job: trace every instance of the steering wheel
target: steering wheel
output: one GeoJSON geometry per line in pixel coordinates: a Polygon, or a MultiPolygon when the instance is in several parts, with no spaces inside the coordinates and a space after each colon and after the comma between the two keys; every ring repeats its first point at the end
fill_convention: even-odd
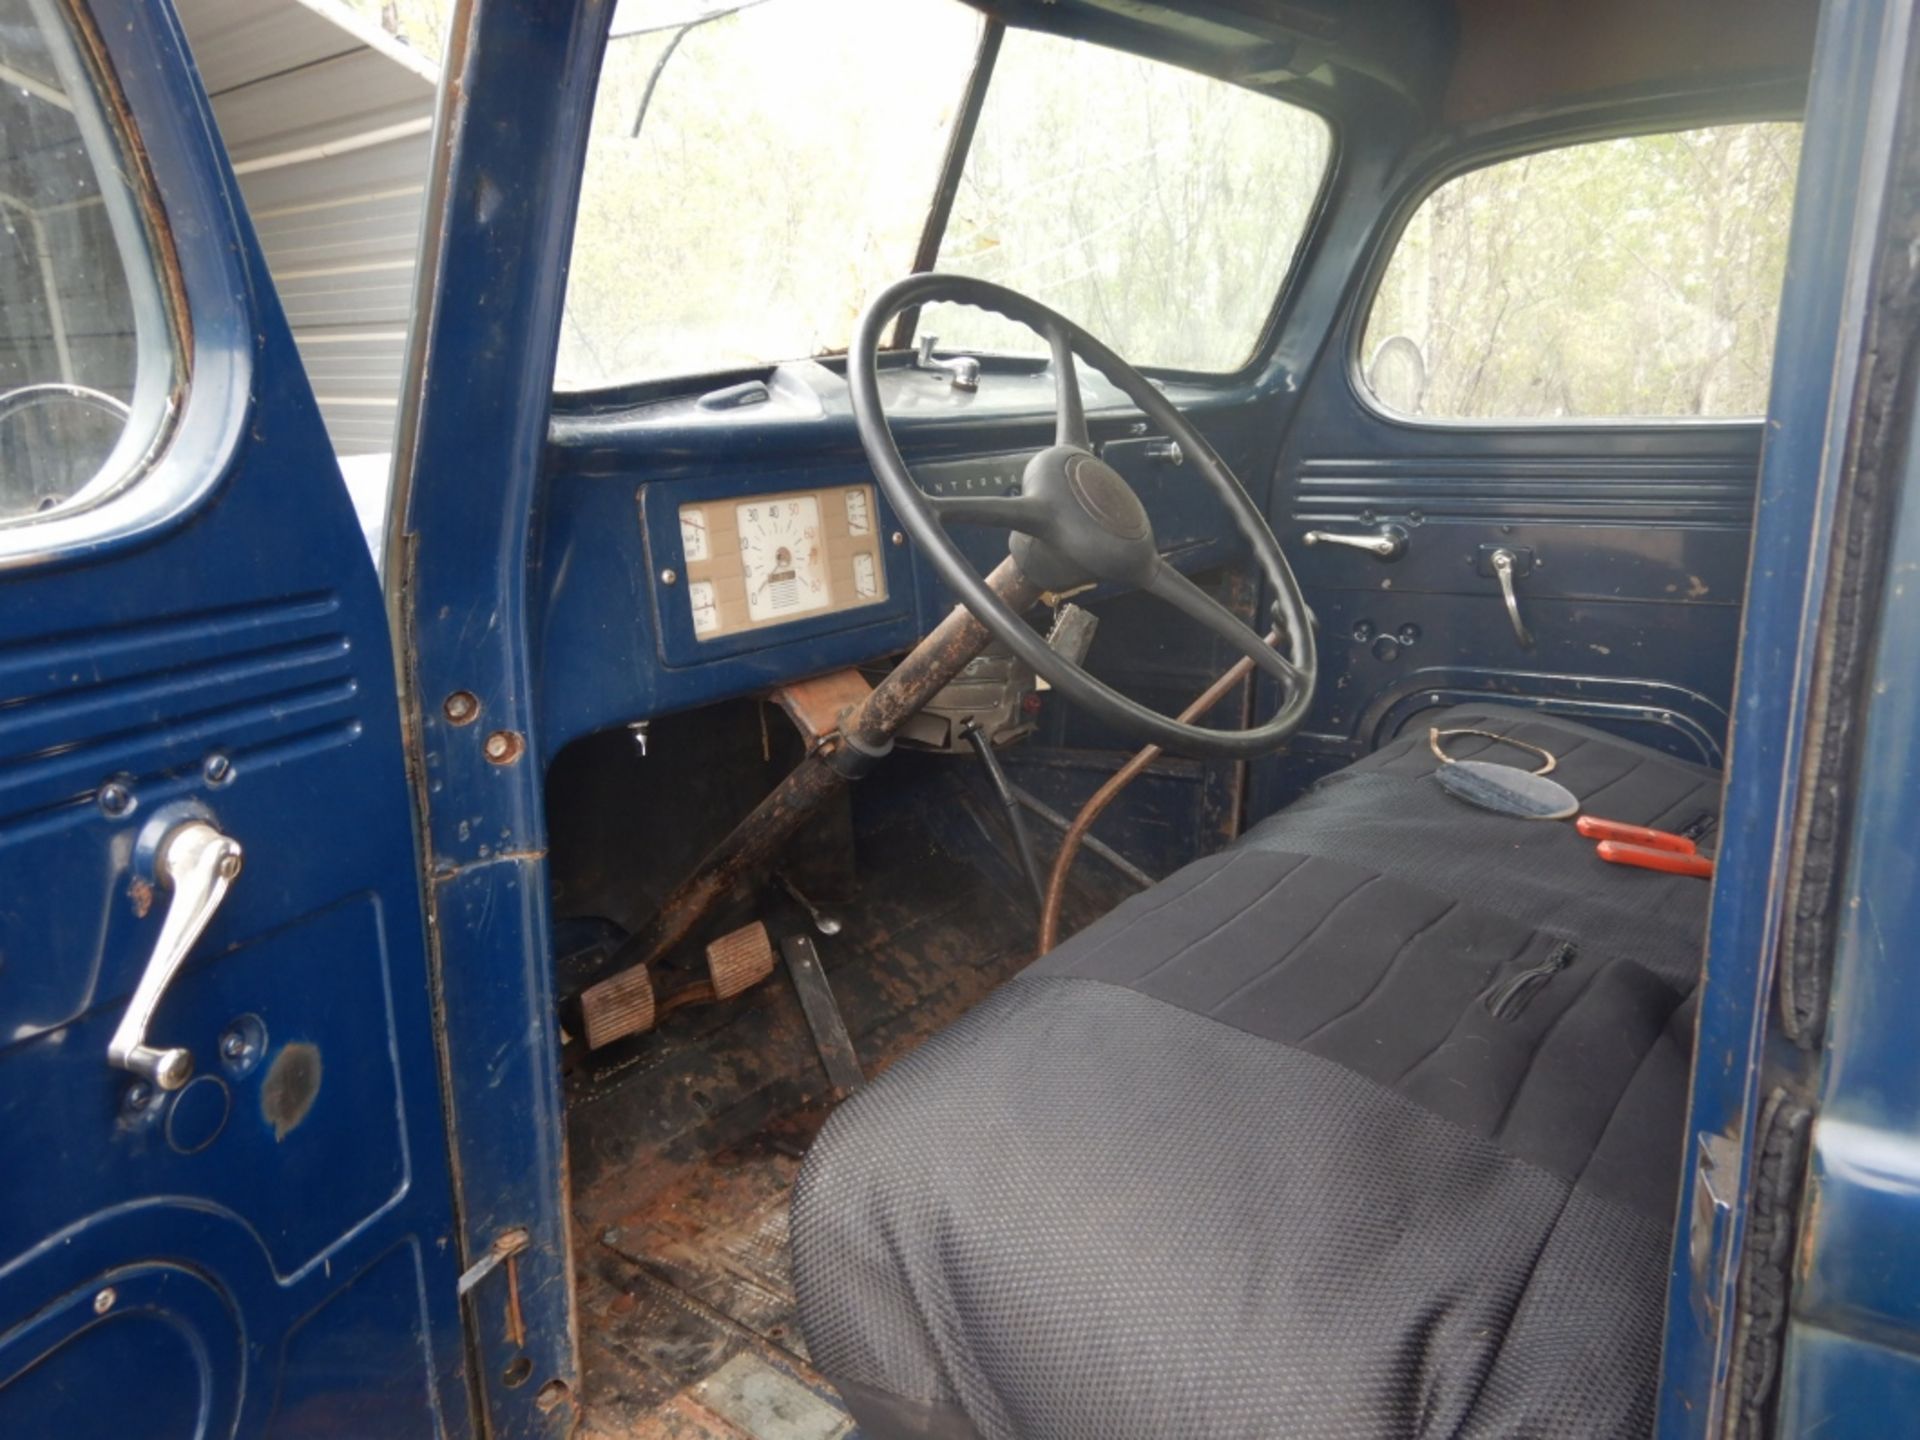
{"type": "Polygon", "coordinates": [[[130,408],[115,396],[92,387],[70,382],[41,382],[22,385],[0,393],[0,423],[34,406],[61,401],[67,401],[98,410],[124,421],[130,416],[130,408]]]}
{"type": "Polygon", "coordinates": [[[902,279],[877,297],[863,316],[848,360],[856,427],[870,464],[906,527],[968,610],[1000,641],[1070,700],[1123,731],[1190,757],[1246,759],[1273,751],[1302,723],[1311,700],[1318,665],[1310,619],[1296,579],[1268,525],[1218,455],[1151,382],[1090,333],[1044,305],[1007,288],[970,277],[928,273],[902,279]],[[883,410],[876,363],[883,332],[900,311],[939,302],[968,304],[1022,323],[1043,337],[1051,348],[1056,400],[1056,442],[1030,459],[1016,495],[941,497],[924,494],[908,471],[883,410]],[[1273,716],[1253,728],[1229,731],[1183,722],[1123,695],[1054,651],[977,573],[946,531],[952,525],[982,525],[1010,530],[1010,552],[1023,573],[1045,592],[1063,593],[1103,580],[1147,591],[1225,639],[1280,684],[1283,699],[1273,716]],[[1074,365],[1076,353],[1107,378],[1177,445],[1229,511],[1276,596],[1273,610],[1292,656],[1284,655],[1248,624],[1209,596],[1159,554],[1146,510],[1125,480],[1093,452],[1074,365]]]}

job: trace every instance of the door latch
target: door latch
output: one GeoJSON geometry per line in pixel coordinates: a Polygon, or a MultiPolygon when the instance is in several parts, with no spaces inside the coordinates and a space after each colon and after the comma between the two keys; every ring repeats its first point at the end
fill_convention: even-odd
{"type": "Polygon", "coordinates": [[[1717,1325],[1720,1311],[1719,1292],[1724,1279],[1728,1225],[1739,1182],[1740,1146],[1732,1137],[1703,1131],[1697,1137],[1692,1211],[1688,1223],[1688,1250],[1694,1304],[1712,1324],[1717,1325]]]}
{"type": "Polygon", "coordinates": [[[167,988],[218,909],[242,865],[242,846],[205,821],[194,820],[177,825],[159,844],[155,865],[156,879],[172,893],[156,944],[126,1011],[107,1048],[110,1064],[145,1078],[163,1092],[180,1089],[194,1072],[191,1051],[178,1047],[157,1048],[148,1044],[147,1027],[167,988]]]}
{"type": "Polygon", "coordinates": [[[1385,524],[1370,534],[1357,534],[1320,530],[1308,530],[1302,537],[1302,542],[1308,546],[1326,544],[1362,550],[1383,561],[1395,560],[1404,553],[1408,540],[1407,530],[1397,525],[1385,524]]]}
{"type": "Polygon", "coordinates": [[[517,1271],[517,1257],[530,1248],[531,1234],[525,1227],[512,1227],[499,1233],[486,1254],[459,1277],[456,1288],[457,1294],[464,1298],[491,1273],[504,1266],[508,1284],[507,1337],[515,1349],[524,1347],[526,1336],[517,1271]]]}

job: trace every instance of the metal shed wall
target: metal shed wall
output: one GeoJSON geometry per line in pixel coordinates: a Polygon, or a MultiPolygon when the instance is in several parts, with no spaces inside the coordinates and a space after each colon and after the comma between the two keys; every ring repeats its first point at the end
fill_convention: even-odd
{"type": "Polygon", "coordinates": [[[437,83],[434,64],[333,0],[175,0],[268,262],[337,451],[342,456],[383,453],[392,447],[437,83]]]}

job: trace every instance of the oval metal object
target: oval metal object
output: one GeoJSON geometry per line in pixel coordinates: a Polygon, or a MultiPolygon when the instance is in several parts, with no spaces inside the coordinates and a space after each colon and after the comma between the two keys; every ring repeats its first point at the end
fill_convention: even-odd
{"type": "Polygon", "coordinates": [[[1493,812],[1530,820],[1559,820],[1573,817],[1579,810],[1579,799],[1560,782],[1510,766],[1487,761],[1463,760],[1439,766],[1433,773],[1441,788],[1463,801],[1493,812]]]}

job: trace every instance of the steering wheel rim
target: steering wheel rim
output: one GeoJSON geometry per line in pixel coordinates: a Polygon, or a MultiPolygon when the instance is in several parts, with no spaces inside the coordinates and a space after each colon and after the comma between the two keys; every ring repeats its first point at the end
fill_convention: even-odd
{"type": "Polygon", "coordinates": [[[862,317],[850,351],[848,369],[856,427],[871,466],[906,528],[968,610],[994,635],[1073,703],[1170,752],[1198,758],[1248,759],[1275,750],[1304,721],[1317,677],[1317,654],[1307,606],[1274,534],[1218,454],[1146,377],[1083,328],[1043,304],[990,281],[935,272],[908,276],[878,295],[862,317]],[[1026,325],[1049,343],[1055,380],[1056,443],[1033,457],[1016,496],[928,497],[913,480],[884,413],[878,382],[878,355],[884,330],[902,310],[941,302],[969,304],[1026,325]],[[1221,730],[1183,722],[1127,697],[1061,656],[986,584],[946,532],[950,524],[986,525],[1013,531],[1010,550],[1030,580],[1055,593],[1104,579],[1131,584],[1174,606],[1232,644],[1283,687],[1283,702],[1268,720],[1244,730],[1221,730]],[[1227,509],[1275,593],[1274,613],[1291,654],[1285,657],[1249,625],[1202,591],[1158,554],[1145,510],[1123,479],[1093,453],[1079,391],[1075,355],[1101,372],[1171,438],[1227,509]]]}
{"type": "Polygon", "coordinates": [[[93,387],[71,382],[35,382],[14,387],[0,393],[0,423],[33,406],[64,400],[102,411],[124,422],[131,414],[130,406],[113,395],[93,387]]]}

